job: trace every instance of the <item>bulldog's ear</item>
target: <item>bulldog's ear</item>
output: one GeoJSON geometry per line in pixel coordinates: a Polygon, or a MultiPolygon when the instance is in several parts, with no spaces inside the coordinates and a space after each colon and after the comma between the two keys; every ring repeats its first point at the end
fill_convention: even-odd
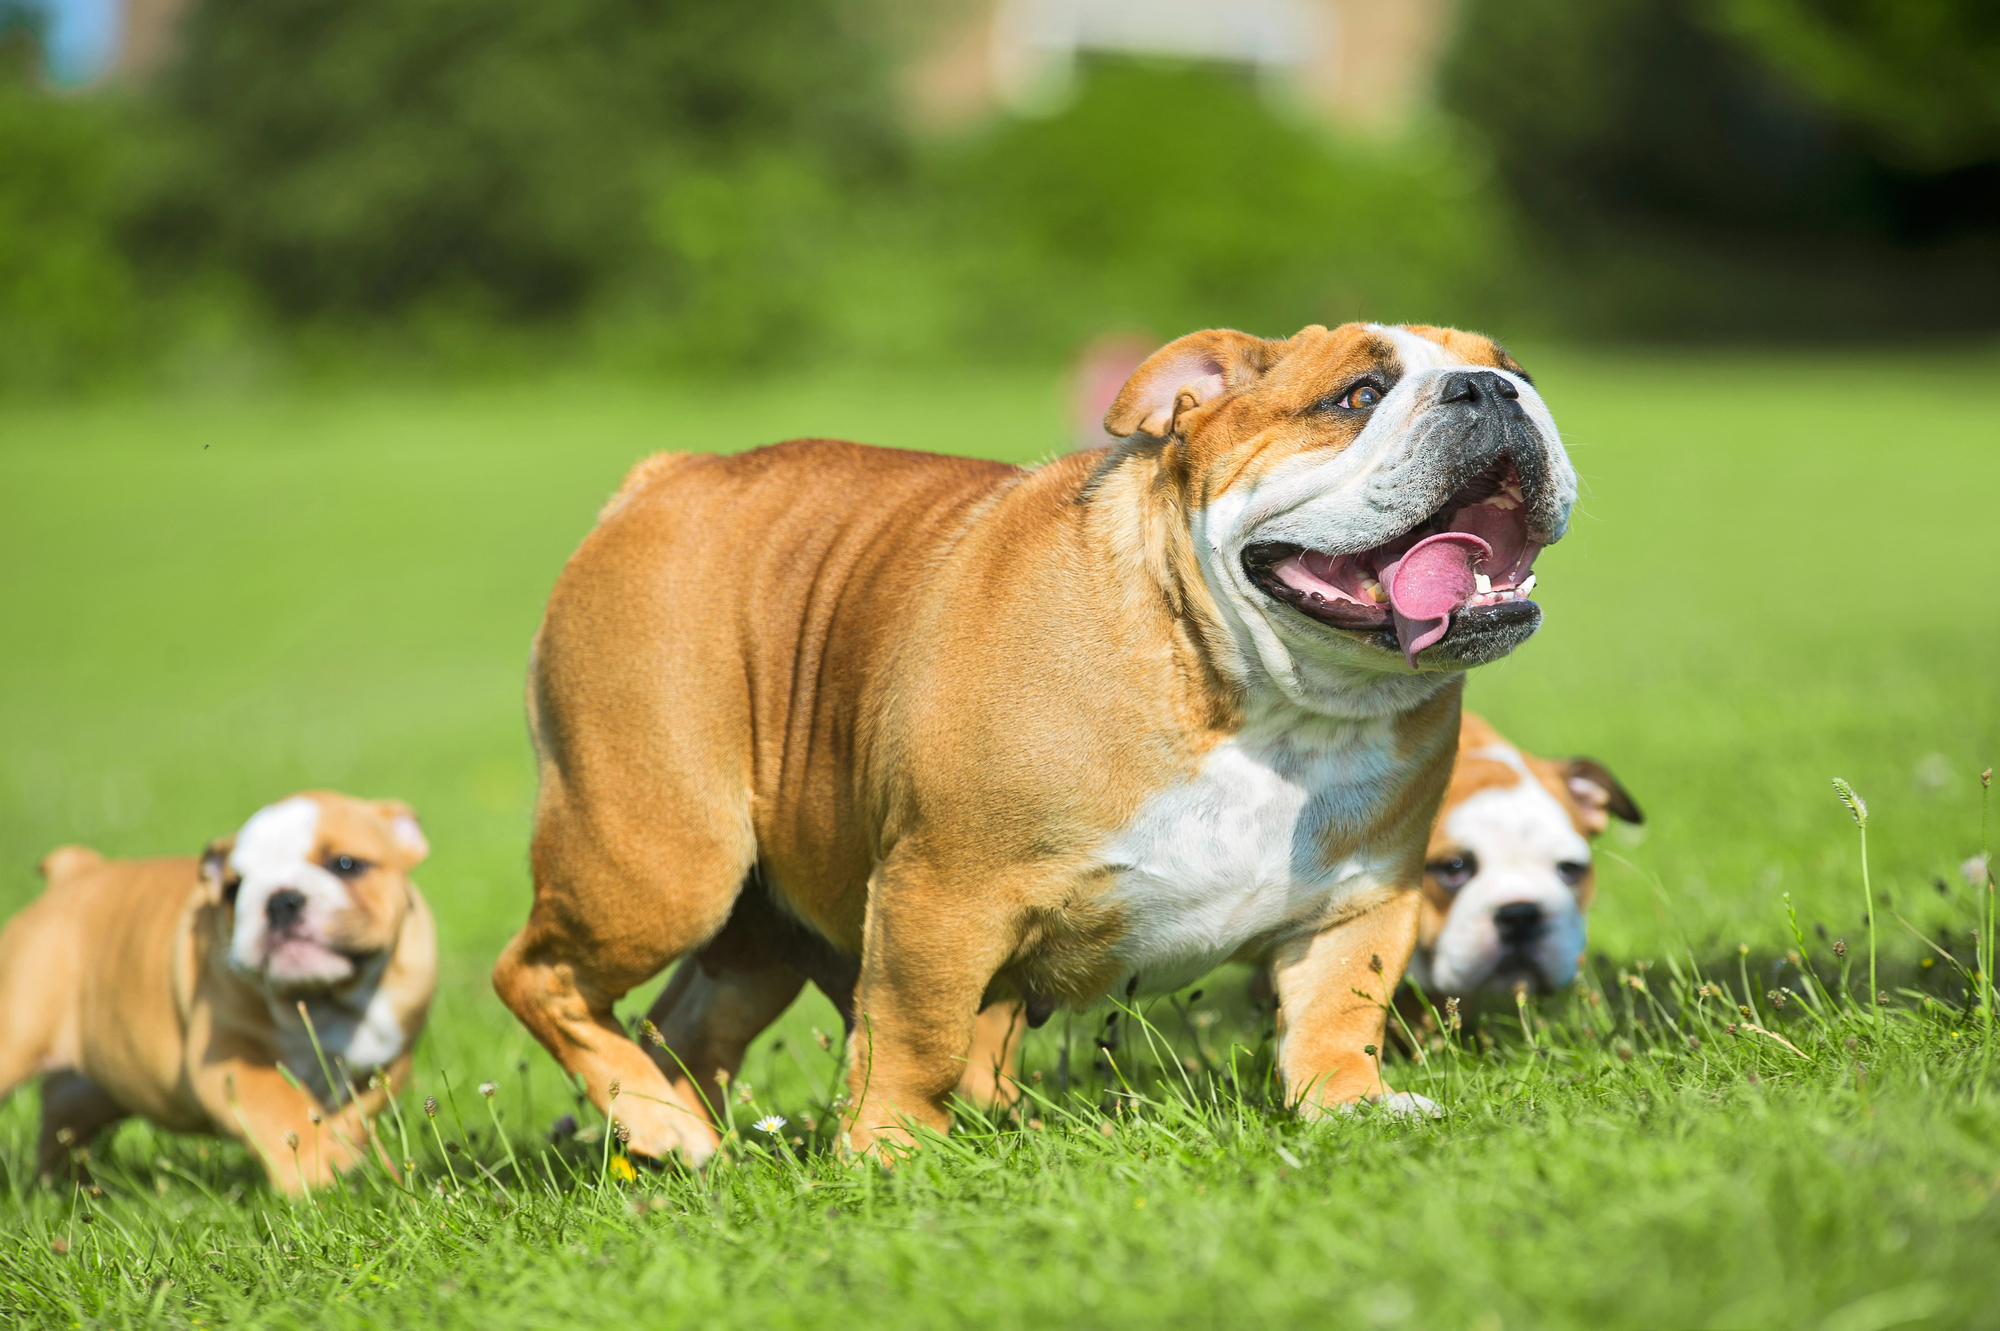
{"type": "Polygon", "coordinates": [[[1106,433],[1121,439],[1139,434],[1162,440],[1171,435],[1180,414],[1254,382],[1281,358],[1286,343],[1269,341],[1233,330],[1213,329],[1184,336],[1154,352],[1128,379],[1103,419],[1106,433]]]}
{"type": "Polygon", "coordinates": [[[394,800],[383,800],[376,803],[377,810],[390,823],[392,839],[409,854],[409,866],[413,867],[427,858],[430,848],[414,810],[405,802],[394,800]]]}
{"type": "Polygon", "coordinates": [[[1608,769],[1592,759],[1579,757],[1568,760],[1563,769],[1564,784],[1579,807],[1589,833],[1594,836],[1605,830],[1611,817],[1635,825],[1643,823],[1644,817],[1635,801],[1608,769]]]}
{"type": "Polygon", "coordinates": [[[202,854],[199,865],[199,874],[204,890],[204,898],[210,906],[219,904],[225,899],[225,886],[228,876],[228,859],[233,852],[235,841],[234,835],[210,841],[202,854]]]}

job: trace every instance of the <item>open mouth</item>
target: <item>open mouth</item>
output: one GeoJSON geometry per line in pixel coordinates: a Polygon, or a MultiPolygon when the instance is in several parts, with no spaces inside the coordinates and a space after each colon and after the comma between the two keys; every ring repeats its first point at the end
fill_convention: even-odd
{"type": "Polygon", "coordinates": [[[265,976],[272,981],[337,983],[352,976],[357,970],[357,960],[348,954],[298,934],[273,937],[268,945],[263,968],[265,976]]]}
{"type": "Polygon", "coordinates": [[[1425,521],[1371,550],[1334,554],[1280,542],[1255,543],[1244,550],[1244,569],[1260,590],[1337,629],[1385,635],[1392,631],[1396,645],[1414,668],[1417,654],[1446,636],[1455,617],[1527,600],[1535,585],[1533,563],[1544,544],[1530,534],[1519,476],[1504,456],[1465,484],[1425,521]]]}

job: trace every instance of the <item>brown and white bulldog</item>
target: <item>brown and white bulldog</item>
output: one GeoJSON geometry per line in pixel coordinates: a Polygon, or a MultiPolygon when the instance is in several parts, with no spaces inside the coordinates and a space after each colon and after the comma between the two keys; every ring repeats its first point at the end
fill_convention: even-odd
{"type": "Polygon", "coordinates": [[[45,1075],[39,1164],[44,1177],[64,1174],[100,1130],[134,1113],[172,1130],[218,1134],[248,1142],[281,1192],[322,1187],[359,1160],[373,1117],[404,1079],[436,985],[435,936],[430,912],[408,875],[429,851],[412,810],[400,803],[310,791],[258,810],[234,837],[211,842],[204,856],[112,861],[85,847],[62,847],[42,860],[46,891],[0,930],[0,1099],[37,1073],[45,1075]]]}
{"type": "Polygon", "coordinates": [[[1616,818],[1635,825],[1644,821],[1637,804],[1605,767],[1589,758],[1546,759],[1521,751],[1480,716],[1466,712],[1461,726],[1458,759],[1428,847],[1418,944],[1407,973],[1432,997],[1528,987],[1547,993],[1573,980],[1586,943],[1584,915],[1595,895],[1595,867],[1590,843],[1616,818]]]}
{"type": "Polygon", "coordinates": [[[1453,763],[1464,669],[1506,655],[1540,624],[1528,592],[1536,552],[1563,535],[1576,486],[1556,429],[1528,375],[1493,341],[1445,329],[1350,325],[1274,341],[1217,329],[1169,343],[1133,374],[1106,419],[1119,444],[1035,468],[805,440],[731,457],[661,456],[638,466],[560,576],[535,643],[527,694],[540,767],[530,918],[494,969],[498,993],[590,1095],[629,1127],[635,1151],[701,1160],[715,1148],[714,1079],[812,978],[850,1012],[848,1142],[856,1151],[907,1141],[911,1124],[945,1129],[981,1007],[1018,997],[1035,1020],[1059,1006],[1173,987],[1231,957],[1272,957],[1280,1005],[1279,1063],[1290,1095],[1305,1113],[1391,1096],[1368,1052],[1418,934],[1427,837],[1453,763]],[[642,1053],[612,1013],[622,994],[692,952],[651,1012],[670,1048],[642,1053]]]}

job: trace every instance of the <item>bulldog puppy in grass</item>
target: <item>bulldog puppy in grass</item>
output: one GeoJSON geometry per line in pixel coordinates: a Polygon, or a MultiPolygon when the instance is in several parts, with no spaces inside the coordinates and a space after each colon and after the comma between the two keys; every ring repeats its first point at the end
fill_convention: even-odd
{"type": "Polygon", "coordinates": [[[1491,339],[1446,328],[1353,324],[1272,339],[1213,329],[1168,343],[1132,374],[1105,419],[1117,444],[1028,468],[825,440],[796,441],[730,457],[667,455],[640,463],[560,575],[534,644],[527,697],[540,770],[529,917],[493,972],[499,995],[598,1105],[624,1121],[634,1151],[701,1161],[716,1149],[716,1081],[810,978],[851,1017],[845,1143],[856,1153],[907,1148],[912,1124],[946,1130],[982,1008],[1017,1001],[1031,1025],[1060,1007],[1175,989],[1230,958],[1269,958],[1278,997],[1278,1067],[1299,1111],[1314,1115],[1368,1099],[1418,1114],[1434,1107],[1384,1084],[1369,1047],[1383,1041],[1383,1004],[1355,995],[1395,987],[1420,936],[1428,840],[1454,764],[1465,671],[1505,656],[1538,628],[1533,565],[1565,531],[1577,484],[1551,416],[1526,371],[1491,339]],[[679,957],[683,966],[649,1014],[669,1048],[642,1050],[624,1033],[612,1005],[679,957]]]}
{"type": "Polygon", "coordinates": [[[282,1193],[318,1189],[358,1163],[370,1140],[369,1123],[408,1076],[411,1048],[423,1027],[436,983],[436,945],[431,913],[408,875],[428,854],[427,843],[408,805],[309,791],[260,809],[234,835],[211,842],[203,855],[115,861],[83,846],[62,847],[41,861],[46,890],[0,930],[0,1098],[35,1076],[43,1078],[39,1165],[43,1178],[73,1176],[100,1131],[133,1114],[172,1130],[220,1135],[248,1143],[282,1193]]]}

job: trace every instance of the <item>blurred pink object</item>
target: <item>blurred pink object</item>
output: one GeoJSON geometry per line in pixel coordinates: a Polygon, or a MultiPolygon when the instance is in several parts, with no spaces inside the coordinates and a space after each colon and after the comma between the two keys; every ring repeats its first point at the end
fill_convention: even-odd
{"type": "Polygon", "coordinates": [[[1145,331],[1127,331],[1102,335],[1089,341],[1077,354],[1072,370],[1073,434],[1075,450],[1100,447],[1117,441],[1103,430],[1103,418],[1128,378],[1159,345],[1158,340],[1145,331]]]}

